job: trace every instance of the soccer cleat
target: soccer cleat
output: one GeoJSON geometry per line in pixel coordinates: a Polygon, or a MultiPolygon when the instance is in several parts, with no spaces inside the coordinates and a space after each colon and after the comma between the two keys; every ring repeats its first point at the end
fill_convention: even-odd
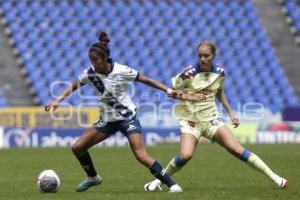
{"type": "Polygon", "coordinates": [[[274,182],[278,187],[282,189],[286,189],[288,186],[288,180],[284,179],[286,178],[277,177],[275,181],[274,182]]]}
{"type": "Polygon", "coordinates": [[[161,184],[162,184],[160,180],[158,179],[156,179],[151,182],[145,184],[144,186],[144,190],[147,191],[154,191],[158,188],[161,192],[162,191],[161,184]]]}
{"type": "Polygon", "coordinates": [[[90,187],[95,186],[102,183],[102,178],[98,175],[95,177],[87,177],[85,181],[81,182],[76,188],[75,190],[78,192],[82,192],[85,191],[90,188],[90,187]]]}
{"type": "Polygon", "coordinates": [[[172,193],[176,193],[183,192],[183,190],[179,185],[175,184],[176,185],[172,185],[170,188],[169,192],[172,193]]]}
{"type": "Polygon", "coordinates": [[[288,185],[288,180],[287,180],[283,178],[282,179],[280,187],[283,189],[287,189],[288,185]]]}

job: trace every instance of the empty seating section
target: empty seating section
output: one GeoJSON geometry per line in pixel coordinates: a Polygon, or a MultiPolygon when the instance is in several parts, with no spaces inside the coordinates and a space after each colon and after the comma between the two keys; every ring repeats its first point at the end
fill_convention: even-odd
{"type": "MultiPolygon", "coordinates": [[[[298,101],[282,69],[256,13],[252,3],[247,0],[232,0],[204,1],[196,0],[188,1],[182,0],[170,1],[143,0],[121,1],[89,0],[62,1],[0,0],[0,6],[6,18],[18,51],[30,78],[40,103],[44,104],[51,99],[50,86],[53,81],[69,81],[75,78],[81,70],[90,65],[87,52],[90,45],[97,40],[97,33],[102,30],[108,32],[111,38],[111,56],[121,63],[126,64],[137,69],[142,73],[170,85],[170,78],[187,66],[197,62],[196,46],[202,40],[212,40],[216,42],[218,49],[217,63],[224,66],[227,76],[225,85],[228,97],[234,109],[238,109],[239,103],[243,104],[250,101],[262,103],[273,111],[279,111],[286,105],[296,104],[298,101]]],[[[137,88],[134,99],[137,103],[153,100],[150,95],[155,95],[157,91],[136,83],[137,88]],[[151,92],[148,96],[142,94],[146,92],[151,92]]],[[[81,103],[94,104],[88,98],[80,99],[77,94],[66,100],[75,106],[81,103]]],[[[62,90],[65,84],[57,83],[52,89],[55,94],[62,90]]],[[[92,90],[87,89],[84,94],[93,94],[92,90]]],[[[166,97],[160,101],[169,101],[166,97]]]]}
{"type": "Polygon", "coordinates": [[[296,31],[297,36],[300,37],[300,1],[298,0],[282,0],[282,4],[286,9],[288,17],[291,19],[291,22],[296,31]]]}
{"type": "Polygon", "coordinates": [[[7,103],[5,95],[3,90],[0,89],[0,107],[4,107],[8,106],[8,103],[7,103]]]}

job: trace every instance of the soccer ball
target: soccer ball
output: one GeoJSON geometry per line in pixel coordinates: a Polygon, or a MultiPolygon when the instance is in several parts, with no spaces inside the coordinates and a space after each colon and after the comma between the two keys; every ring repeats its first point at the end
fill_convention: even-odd
{"type": "Polygon", "coordinates": [[[54,193],[58,191],[61,185],[60,179],[57,174],[54,170],[43,170],[39,175],[37,181],[37,186],[40,191],[44,193],[54,193]]]}

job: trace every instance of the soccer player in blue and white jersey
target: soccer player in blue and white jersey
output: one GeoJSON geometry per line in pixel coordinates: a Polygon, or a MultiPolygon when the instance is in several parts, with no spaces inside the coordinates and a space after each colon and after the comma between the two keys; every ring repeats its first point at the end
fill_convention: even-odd
{"type": "Polygon", "coordinates": [[[142,128],[139,121],[136,116],[136,108],[129,95],[127,89],[129,83],[137,81],[166,92],[171,95],[179,95],[178,91],[168,88],[161,83],[138,73],[136,70],[124,65],[118,63],[109,58],[110,50],[107,45],[109,41],[107,34],[102,32],[99,37],[99,42],[93,44],[89,51],[89,56],[92,66],[82,72],[77,81],[74,81],[71,86],[65,89],[59,97],[49,103],[45,108],[46,111],[54,111],[58,106],[60,102],[70,95],[73,91],[86,84],[91,84],[99,96],[100,104],[100,119],[90,128],[88,128],[72,146],[72,150],[74,154],[87,174],[87,178],[75,188],[77,192],[85,191],[92,186],[98,185],[102,182],[102,178],[97,173],[93,165],[88,149],[94,145],[104,140],[117,131],[121,131],[127,138],[132,151],[139,162],[150,169],[150,172],[158,179],[169,187],[171,192],[181,192],[182,190],[169,176],[158,162],[148,155],[145,149],[142,134],[142,128]]]}
{"type": "MultiPolygon", "coordinates": [[[[170,176],[180,170],[192,157],[201,136],[206,138],[219,144],[234,156],[238,158],[265,175],[280,188],[287,188],[288,181],[274,173],[258,156],[241,146],[230,130],[222,121],[215,102],[215,97],[219,100],[228,113],[235,129],[239,124],[239,119],[232,110],[225,95],[224,88],[224,82],[225,74],[223,69],[216,66],[213,62],[216,55],[216,48],[214,43],[209,41],[204,41],[198,45],[197,50],[199,62],[194,66],[191,66],[185,69],[171,80],[174,89],[181,89],[186,91],[177,97],[182,100],[175,108],[175,112],[179,119],[179,123],[181,132],[180,143],[180,150],[179,155],[175,156],[169,163],[165,169],[170,176]],[[193,95],[197,95],[202,99],[199,101],[186,101],[185,94],[193,95]]],[[[158,188],[160,189],[161,181],[157,179],[149,183],[145,184],[144,188],[150,192],[158,188]]]]}

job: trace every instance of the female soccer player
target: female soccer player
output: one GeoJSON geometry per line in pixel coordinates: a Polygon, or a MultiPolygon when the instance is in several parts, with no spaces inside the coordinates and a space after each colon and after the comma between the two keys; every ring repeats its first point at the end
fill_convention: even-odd
{"type": "MultiPolygon", "coordinates": [[[[185,69],[179,74],[172,79],[172,84],[174,89],[180,89],[184,90],[188,93],[197,95],[202,97],[202,100],[197,102],[187,101],[182,95],[177,97],[183,101],[175,108],[175,112],[179,119],[179,123],[181,132],[180,143],[180,150],[179,155],[175,156],[166,167],[167,173],[171,176],[182,168],[192,157],[200,137],[203,136],[212,141],[216,142],[225,148],[229,153],[245,162],[250,166],[266,175],[271,180],[280,188],[287,188],[288,182],[286,179],[282,178],[273,172],[258,156],[241,146],[228,127],[221,121],[220,116],[215,103],[215,96],[220,101],[228,113],[235,129],[239,124],[239,120],[237,116],[232,110],[225,95],[224,88],[224,81],[225,75],[223,69],[216,66],[213,62],[216,55],[216,48],[213,42],[205,41],[199,44],[197,48],[199,63],[194,66],[191,66],[185,69]]],[[[160,189],[161,181],[157,179],[149,183],[145,184],[144,188],[148,191],[152,191],[158,188],[160,189]]]]}
{"type": "Polygon", "coordinates": [[[142,128],[136,114],[136,108],[129,95],[127,89],[130,82],[137,81],[143,83],[149,86],[166,92],[171,95],[178,95],[179,91],[173,90],[158,82],[138,73],[137,71],[125,65],[122,65],[109,58],[110,54],[110,50],[108,46],[109,40],[106,33],[102,32],[99,37],[99,42],[93,44],[89,50],[89,56],[92,66],[82,72],[77,81],[74,81],[71,86],[67,88],[61,93],[59,97],[49,103],[45,108],[47,112],[55,110],[63,100],[80,87],[88,83],[94,87],[100,100],[100,111],[101,115],[99,120],[90,128],[88,128],[72,146],[72,150],[74,154],[87,174],[87,178],[75,188],[77,192],[82,192],[102,182],[102,178],[97,173],[93,165],[93,163],[88,151],[92,146],[104,140],[117,131],[121,131],[127,138],[132,151],[138,161],[145,166],[149,168],[151,173],[170,188],[170,192],[181,192],[182,190],[169,176],[158,162],[148,155],[144,147],[142,132],[142,128]]]}

